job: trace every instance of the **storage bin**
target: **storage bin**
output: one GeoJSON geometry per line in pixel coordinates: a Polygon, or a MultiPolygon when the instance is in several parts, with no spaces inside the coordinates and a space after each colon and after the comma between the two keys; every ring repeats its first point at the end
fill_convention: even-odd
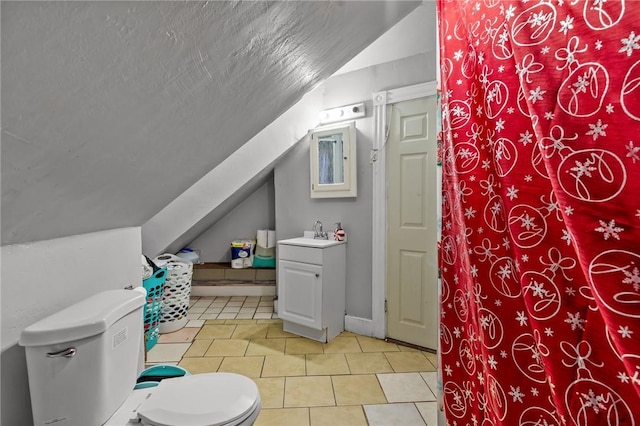
{"type": "Polygon", "coordinates": [[[144,311],[144,330],[145,346],[147,351],[151,349],[157,342],[159,335],[159,327],[162,304],[162,299],[165,281],[167,276],[166,269],[162,268],[154,273],[151,277],[143,280],[143,286],[147,292],[147,296],[144,311]]]}
{"type": "Polygon", "coordinates": [[[187,315],[189,304],[191,289],[191,285],[193,270],[193,265],[190,261],[181,258],[172,254],[164,254],[155,258],[154,261],[160,267],[166,268],[167,274],[163,292],[159,331],[161,334],[174,332],[184,327],[188,323],[187,315]]]}

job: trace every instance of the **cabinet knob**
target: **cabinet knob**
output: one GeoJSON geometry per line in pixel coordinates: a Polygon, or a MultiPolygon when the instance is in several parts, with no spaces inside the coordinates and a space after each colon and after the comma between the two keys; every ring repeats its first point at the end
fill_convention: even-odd
{"type": "Polygon", "coordinates": [[[315,277],[319,277],[320,275],[321,274],[317,273],[316,272],[315,277]]]}

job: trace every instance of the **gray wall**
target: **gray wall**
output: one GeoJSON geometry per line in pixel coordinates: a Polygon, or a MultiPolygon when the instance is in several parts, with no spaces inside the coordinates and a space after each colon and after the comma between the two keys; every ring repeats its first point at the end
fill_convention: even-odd
{"type": "MultiPolygon", "coordinates": [[[[275,229],[275,200],[273,175],[271,174],[267,181],[197,238],[188,244],[189,247],[200,251],[200,260],[204,262],[230,262],[230,242],[239,239],[255,239],[257,229],[275,229]]],[[[228,177],[233,180],[233,175],[228,177]]],[[[242,173],[241,169],[238,173],[242,173]]]]}
{"type": "Polygon", "coordinates": [[[341,222],[348,235],[347,265],[346,309],[348,315],[368,319],[372,319],[372,255],[372,167],[369,162],[369,153],[372,147],[374,135],[372,96],[374,92],[435,80],[435,55],[431,51],[429,55],[423,54],[332,77],[315,90],[323,91],[321,110],[364,101],[366,105],[367,114],[365,118],[356,120],[357,140],[358,198],[326,199],[311,199],[309,192],[309,141],[307,136],[277,164],[274,175],[276,226],[278,240],[300,236],[304,230],[310,230],[315,220],[321,221],[330,230],[334,222],[341,222]]]}

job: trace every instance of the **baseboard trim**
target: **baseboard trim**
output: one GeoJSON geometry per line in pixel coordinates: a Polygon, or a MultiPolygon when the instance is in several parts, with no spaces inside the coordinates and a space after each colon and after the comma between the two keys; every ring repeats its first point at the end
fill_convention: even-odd
{"type": "Polygon", "coordinates": [[[345,316],[345,330],[351,332],[361,335],[370,337],[373,336],[373,321],[370,319],[368,319],[346,315],[345,316]]]}
{"type": "Polygon", "coordinates": [[[191,291],[192,296],[200,297],[223,296],[275,296],[275,286],[271,285],[270,286],[256,285],[242,285],[236,286],[230,285],[228,286],[192,286],[191,291]]]}

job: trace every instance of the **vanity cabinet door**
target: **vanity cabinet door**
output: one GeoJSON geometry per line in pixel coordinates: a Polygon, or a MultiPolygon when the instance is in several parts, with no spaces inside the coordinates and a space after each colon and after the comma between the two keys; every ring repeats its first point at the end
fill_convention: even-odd
{"type": "Polygon", "coordinates": [[[322,266],[284,260],[280,260],[278,265],[279,271],[279,302],[279,317],[283,320],[295,323],[319,330],[322,330],[322,266]]]}

